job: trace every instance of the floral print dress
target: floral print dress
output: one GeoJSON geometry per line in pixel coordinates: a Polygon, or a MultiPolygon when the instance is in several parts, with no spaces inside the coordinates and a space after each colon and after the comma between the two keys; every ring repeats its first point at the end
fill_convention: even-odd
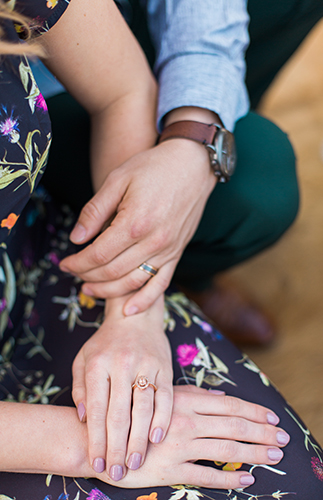
{"type": "MultiPolygon", "coordinates": [[[[28,404],[44,404],[73,405],[71,394],[71,367],[74,357],[83,344],[98,328],[103,319],[103,301],[88,297],[81,292],[79,280],[60,271],[59,261],[76,250],[69,241],[69,234],[76,220],[75,215],[68,206],[59,206],[38,184],[44,171],[52,137],[46,104],[38,89],[26,57],[5,57],[0,59],[0,399],[28,404]]],[[[0,472],[0,500],[125,500],[197,500],[201,498],[216,500],[281,499],[318,500],[323,498],[323,452],[306,427],[265,375],[252,361],[229,342],[184,295],[171,288],[166,295],[164,325],[173,351],[174,384],[193,384],[207,388],[220,388],[231,394],[269,407],[279,415],[282,427],[291,434],[291,442],[285,449],[284,459],[276,466],[216,462],[207,464],[225,470],[243,469],[253,473],[257,481],[250,488],[236,490],[208,490],[187,485],[131,490],[120,489],[93,479],[75,478],[36,474],[21,474],[0,472]]],[[[32,19],[32,27],[38,34],[51,28],[68,6],[68,0],[39,0],[19,1],[11,0],[7,3],[32,19]]],[[[17,42],[18,36],[12,22],[4,22],[7,39],[17,42]]]]}

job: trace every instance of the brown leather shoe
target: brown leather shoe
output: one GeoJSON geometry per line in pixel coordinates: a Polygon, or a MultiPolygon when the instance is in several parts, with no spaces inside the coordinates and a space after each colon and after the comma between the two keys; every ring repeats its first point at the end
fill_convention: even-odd
{"type": "Polygon", "coordinates": [[[275,335],[275,329],[271,320],[254,304],[253,304],[235,289],[230,287],[214,284],[211,289],[201,292],[193,292],[186,289],[185,292],[188,297],[198,304],[200,308],[231,341],[240,346],[244,345],[263,346],[271,342],[275,335]]]}

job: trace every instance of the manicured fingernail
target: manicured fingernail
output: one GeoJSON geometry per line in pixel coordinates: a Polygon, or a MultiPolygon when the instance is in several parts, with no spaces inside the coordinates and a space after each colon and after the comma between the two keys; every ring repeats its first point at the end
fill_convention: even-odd
{"type": "Polygon", "coordinates": [[[283,452],[280,449],[274,448],[270,449],[268,449],[267,454],[268,454],[268,458],[273,461],[277,461],[281,460],[283,456],[283,452]]]}
{"type": "Polygon", "coordinates": [[[123,476],[123,467],[119,465],[112,465],[110,469],[109,474],[112,480],[113,479],[115,481],[119,481],[123,476]]]}
{"type": "Polygon", "coordinates": [[[94,296],[93,292],[91,291],[93,290],[91,290],[85,286],[83,288],[82,286],[82,291],[85,295],[92,296],[90,297],[94,296]]]}
{"type": "Polygon", "coordinates": [[[101,473],[105,470],[106,464],[104,459],[102,458],[96,458],[93,462],[92,466],[95,472],[100,473],[101,473]]]}
{"type": "Polygon", "coordinates": [[[251,475],[244,475],[240,477],[240,484],[243,486],[248,486],[252,485],[255,481],[255,478],[251,475]]]}
{"type": "Polygon", "coordinates": [[[289,434],[284,431],[278,431],[276,435],[277,442],[282,445],[286,445],[290,440],[290,438],[289,434]]]}
{"type": "Polygon", "coordinates": [[[130,316],[135,314],[138,313],[139,309],[137,306],[131,306],[125,309],[125,314],[126,316],[130,316]]]}
{"type": "Polygon", "coordinates": [[[129,458],[127,462],[127,464],[128,468],[132,470],[136,470],[140,467],[141,463],[142,457],[140,453],[132,453],[129,458]]]}
{"type": "Polygon", "coordinates": [[[71,233],[70,236],[71,241],[75,242],[76,243],[82,242],[85,238],[86,234],[86,230],[83,225],[82,225],[79,223],[77,223],[71,233]]]}
{"type": "Polygon", "coordinates": [[[216,395],[225,395],[225,391],[217,390],[210,389],[208,392],[209,392],[216,395]]]}
{"type": "Polygon", "coordinates": [[[159,444],[162,439],[163,435],[163,431],[162,429],[158,427],[153,430],[151,437],[151,442],[155,444],[159,444]]]}
{"type": "Polygon", "coordinates": [[[85,420],[86,411],[85,407],[83,403],[80,403],[77,408],[77,411],[80,422],[82,422],[82,424],[85,420]]]}
{"type": "Polygon", "coordinates": [[[279,422],[279,417],[275,414],[271,412],[268,412],[267,415],[267,422],[272,425],[277,425],[279,422]]]}

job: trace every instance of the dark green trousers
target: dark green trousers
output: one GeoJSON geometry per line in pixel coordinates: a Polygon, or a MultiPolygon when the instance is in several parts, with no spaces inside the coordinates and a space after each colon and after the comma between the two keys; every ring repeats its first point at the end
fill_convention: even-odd
{"type": "MultiPolygon", "coordinates": [[[[176,282],[193,289],[202,289],[207,287],[213,275],[247,259],[274,243],[287,229],[296,217],[299,203],[299,195],[293,149],[285,133],[268,120],[252,111],[236,123],[235,136],[237,145],[238,161],[236,172],[229,183],[217,186],[210,197],[198,229],[185,251],[175,273],[176,282]]],[[[251,19],[249,29],[251,42],[246,55],[247,67],[247,83],[253,110],[277,73],[323,14],[323,1],[316,0],[249,0],[248,7],[251,19]]],[[[53,126],[53,140],[48,169],[44,177],[45,186],[62,200],[69,201],[78,211],[92,195],[89,168],[89,121],[86,113],[67,93],[47,100],[53,126]],[[75,177],[79,183],[75,187],[75,177]]],[[[135,0],[131,0],[133,8],[132,27],[152,64],[154,56],[144,17],[135,0]]]]}

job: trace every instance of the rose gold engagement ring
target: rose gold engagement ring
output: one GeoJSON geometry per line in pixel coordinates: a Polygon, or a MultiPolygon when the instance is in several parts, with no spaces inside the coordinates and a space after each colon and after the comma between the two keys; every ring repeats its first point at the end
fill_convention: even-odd
{"type": "Polygon", "coordinates": [[[157,389],[157,386],[149,381],[147,377],[145,376],[138,376],[136,380],[132,385],[132,389],[139,388],[140,390],[144,390],[148,388],[149,386],[153,388],[156,393],[157,389]]]}
{"type": "Polygon", "coordinates": [[[151,265],[145,262],[138,266],[138,269],[143,271],[150,275],[150,276],[154,276],[157,274],[158,270],[158,269],[151,265]]]}

